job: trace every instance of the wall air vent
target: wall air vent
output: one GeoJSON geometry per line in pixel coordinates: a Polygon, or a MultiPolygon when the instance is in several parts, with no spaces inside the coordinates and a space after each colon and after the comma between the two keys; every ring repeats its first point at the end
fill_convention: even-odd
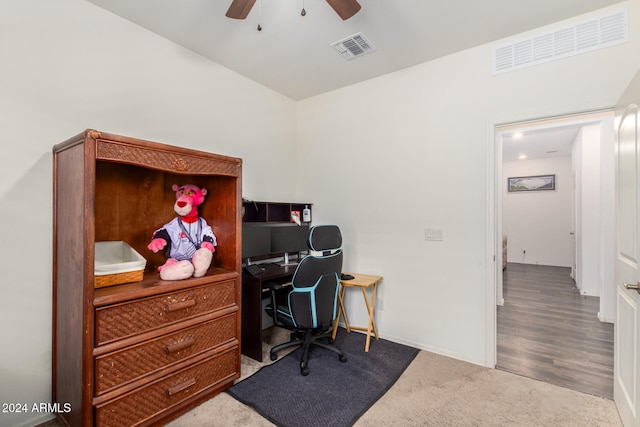
{"type": "Polygon", "coordinates": [[[619,9],[614,11],[592,17],[585,21],[539,33],[527,38],[514,41],[494,47],[493,75],[496,75],[567,57],[576,55],[628,42],[628,13],[626,9],[619,9]]]}
{"type": "Polygon", "coordinates": [[[366,38],[362,33],[357,33],[339,41],[332,43],[330,46],[337,50],[345,59],[350,60],[356,57],[369,53],[374,52],[376,49],[366,38]]]}

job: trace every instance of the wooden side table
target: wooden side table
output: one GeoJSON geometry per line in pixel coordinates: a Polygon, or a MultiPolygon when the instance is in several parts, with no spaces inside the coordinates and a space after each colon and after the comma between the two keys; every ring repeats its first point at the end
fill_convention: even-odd
{"type": "Polygon", "coordinates": [[[338,323],[341,315],[343,316],[347,332],[351,332],[351,330],[366,331],[367,333],[365,348],[365,352],[369,351],[371,332],[373,331],[376,340],[379,339],[378,333],[374,319],[374,310],[377,287],[378,283],[382,280],[382,276],[365,275],[361,274],[347,273],[355,277],[350,280],[341,280],[341,288],[339,294],[339,311],[334,323],[332,338],[335,339],[337,333],[338,323]],[[343,302],[344,295],[347,288],[352,288],[357,287],[361,289],[369,316],[368,327],[350,326],[343,302]],[[372,287],[371,296],[370,301],[367,296],[367,289],[372,287]]]}

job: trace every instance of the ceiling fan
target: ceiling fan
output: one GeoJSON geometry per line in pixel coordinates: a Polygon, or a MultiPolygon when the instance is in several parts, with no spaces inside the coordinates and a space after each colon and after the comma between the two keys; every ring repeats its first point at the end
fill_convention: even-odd
{"type": "MultiPolygon", "coordinates": [[[[342,20],[346,20],[350,18],[360,10],[361,6],[356,0],[326,0],[327,2],[334,10],[338,14],[342,20]]],[[[226,14],[227,17],[237,19],[245,19],[251,10],[256,0],[233,0],[226,14]]]]}

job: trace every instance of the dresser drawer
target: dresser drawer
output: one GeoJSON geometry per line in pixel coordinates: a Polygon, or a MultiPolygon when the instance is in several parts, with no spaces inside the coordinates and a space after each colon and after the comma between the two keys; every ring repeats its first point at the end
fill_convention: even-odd
{"type": "Polygon", "coordinates": [[[237,323],[237,312],[151,340],[97,357],[95,363],[96,395],[100,395],[113,389],[145,375],[158,371],[178,362],[211,349],[222,344],[230,342],[236,339],[237,323]]]}
{"type": "Polygon", "coordinates": [[[146,421],[175,405],[209,388],[215,388],[226,383],[231,385],[233,380],[239,376],[239,366],[238,347],[234,347],[225,352],[216,355],[197,364],[135,390],[106,403],[97,406],[95,414],[97,425],[113,427],[122,426],[134,426],[146,421]]]}
{"type": "Polygon", "coordinates": [[[235,281],[229,280],[160,295],[97,308],[95,313],[96,331],[96,346],[154,329],[236,304],[235,295],[235,281]]]}

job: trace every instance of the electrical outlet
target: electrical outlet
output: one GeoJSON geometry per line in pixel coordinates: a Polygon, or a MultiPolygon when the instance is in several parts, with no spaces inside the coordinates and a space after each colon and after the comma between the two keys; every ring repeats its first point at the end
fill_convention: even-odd
{"type": "Polygon", "coordinates": [[[384,300],[383,298],[379,298],[377,302],[378,302],[378,310],[384,310],[384,300]]]}
{"type": "Polygon", "coordinates": [[[425,240],[428,241],[443,241],[443,230],[438,228],[425,228],[425,240]]]}

